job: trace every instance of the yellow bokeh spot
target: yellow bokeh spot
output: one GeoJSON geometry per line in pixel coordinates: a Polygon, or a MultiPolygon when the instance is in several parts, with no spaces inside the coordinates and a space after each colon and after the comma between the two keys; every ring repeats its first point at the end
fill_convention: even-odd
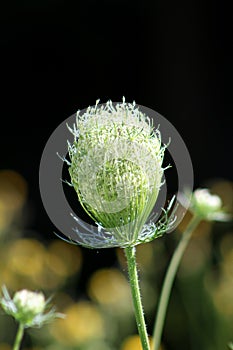
{"type": "Polygon", "coordinates": [[[89,282],[89,286],[88,290],[90,297],[102,304],[116,304],[120,307],[119,303],[123,302],[129,303],[131,299],[130,298],[130,290],[126,279],[122,273],[118,269],[101,269],[96,271],[92,276],[89,282]]]}
{"type": "Polygon", "coordinates": [[[49,247],[47,257],[47,263],[53,273],[63,277],[69,276],[75,273],[80,269],[82,261],[82,257],[80,248],[76,246],[70,245],[59,240],[55,240],[49,247]]]}
{"type": "Polygon", "coordinates": [[[15,214],[21,209],[24,204],[26,200],[28,188],[27,190],[27,184],[24,178],[18,173],[14,171],[10,170],[1,170],[0,173],[0,231],[6,229],[10,224],[15,214]]]}
{"type": "Polygon", "coordinates": [[[8,260],[7,262],[10,269],[13,272],[26,276],[35,276],[43,271],[43,264],[45,253],[45,249],[43,245],[38,241],[34,239],[20,239],[11,243],[8,252],[8,260]]]}
{"type": "Polygon", "coordinates": [[[80,302],[70,306],[64,310],[64,314],[66,315],[65,319],[57,319],[51,326],[51,332],[54,337],[60,342],[67,345],[73,345],[80,344],[93,339],[99,339],[104,337],[104,325],[102,317],[100,313],[96,307],[89,302],[80,302]]]}
{"type": "MultiPolygon", "coordinates": [[[[132,335],[125,339],[120,349],[121,350],[143,350],[141,343],[140,337],[137,335],[132,335]]],[[[152,340],[153,339],[149,338],[150,347],[152,344],[152,340]]],[[[162,348],[159,349],[162,350],[162,348]]]]}
{"type": "Polygon", "coordinates": [[[26,199],[27,193],[27,184],[24,178],[18,173],[12,170],[1,170],[0,173],[0,195],[1,201],[4,201],[6,207],[7,207],[11,210],[15,210],[21,208],[21,207],[24,203],[26,199]]]}
{"type": "Polygon", "coordinates": [[[11,350],[11,346],[5,343],[1,343],[0,346],[0,350],[11,350]]]}
{"type": "Polygon", "coordinates": [[[21,288],[24,284],[29,288],[41,288],[49,290],[57,287],[65,283],[66,278],[77,272],[81,268],[82,257],[80,248],[74,246],[70,247],[69,245],[57,240],[54,242],[47,248],[36,239],[25,238],[12,241],[6,245],[4,251],[1,252],[4,263],[0,263],[0,282],[6,284],[13,289],[21,288]]]}

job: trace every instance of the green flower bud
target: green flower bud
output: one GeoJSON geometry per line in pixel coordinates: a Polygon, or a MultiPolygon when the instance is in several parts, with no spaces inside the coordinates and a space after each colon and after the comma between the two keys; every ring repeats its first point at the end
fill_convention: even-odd
{"type": "MultiPolygon", "coordinates": [[[[157,199],[162,182],[163,169],[162,165],[165,147],[161,145],[161,139],[159,131],[154,129],[149,118],[140,111],[135,104],[126,104],[124,100],[115,106],[109,100],[106,105],[98,107],[98,101],[95,107],[89,107],[83,115],[77,114],[76,125],[69,130],[74,134],[74,141],[72,145],[68,143],[68,149],[70,158],[69,169],[72,184],[84,209],[97,224],[100,230],[104,227],[111,235],[111,246],[119,246],[123,247],[140,243],[140,235],[157,199]]],[[[91,246],[96,247],[94,240],[91,246]]],[[[103,244],[99,247],[110,246],[103,244]]]]}

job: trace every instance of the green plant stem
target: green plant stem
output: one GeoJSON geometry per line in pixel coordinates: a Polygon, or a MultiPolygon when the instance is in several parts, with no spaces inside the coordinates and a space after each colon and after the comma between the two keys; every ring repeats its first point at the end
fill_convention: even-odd
{"type": "Polygon", "coordinates": [[[24,331],[24,325],[21,323],[19,323],[19,325],[15,340],[14,347],[13,345],[13,350],[19,350],[21,342],[23,337],[24,331]]]}
{"type": "Polygon", "coordinates": [[[126,248],[125,249],[125,253],[127,260],[128,266],[128,270],[130,283],[133,302],[136,321],[141,342],[143,350],[150,350],[149,341],[146,328],[141,299],[139,284],[137,268],[136,263],[136,248],[134,247],[128,247],[126,248]]]}
{"type": "Polygon", "coordinates": [[[201,220],[199,216],[194,216],[188,225],[184,233],[183,233],[179,243],[173,255],[167,270],[162,289],[160,297],[156,319],[154,328],[153,339],[152,350],[159,350],[164,323],[169,300],[174,280],[182,257],[188,244],[194,230],[200,222],[201,220]]]}

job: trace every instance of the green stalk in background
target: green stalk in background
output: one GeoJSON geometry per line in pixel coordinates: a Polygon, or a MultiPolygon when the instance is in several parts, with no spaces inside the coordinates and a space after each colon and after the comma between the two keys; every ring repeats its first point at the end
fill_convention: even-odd
{"type": "Polygon", "coordinates": [[[158,350],[160,346],[161,342],[162,333],[164,325],[166,313],[171,292],[174,281],[179,265],[193,232],[202,219],[198,216],[194,216],[190,222],[186,230],[182,235],[181,239],[174,253],[167,270],[162,289],[159,302],[158,308],[157,315],[154,328],[152,350],[158,350]]]}
{"type": "Polygon", "coordinates": [[[225,213],[222,207],[222,203],[221,199],[217,195],[213,195],[206,189],[198,189],[193,192],[191,203],[191,208],[190,208],[193,213],[193,217],[182,236],[180,241],[174,253],[166,273],[162,289],[158,307],[157,315],[154,328],[153,339],[153,343],[152,350],[158,350],[161,342],[161,338],[168,304],[170,297],[171,291],[178,268],[183,255],[192,235],[193,232],[200,222],[201,220],[214,221],[228,221],[231,217],[229,214],[225,213]]]}
{"type": "Polygon", "coordinates": [[[21,344],[24,332],[24,325],[21,323],[19,323],[19,325],[17,333],[15,340],[14,347],[13,345],[13,350],[19,350],[20,348],[20,344],[21,344]]]}

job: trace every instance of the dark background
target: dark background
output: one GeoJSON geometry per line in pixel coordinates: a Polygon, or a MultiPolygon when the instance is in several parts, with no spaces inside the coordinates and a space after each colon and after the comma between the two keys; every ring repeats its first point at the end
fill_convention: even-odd
{"type": "Polygon", "coordinates": [[[162,114],[174,125],[183,138],[190,152],[193,163],[196,187],[202,185],[206,179],[217,177],[232,179],[231,148],[233,99],[232,94],[233,71],[232,66],[232,13],[229,2],[183,1],[77,1],[25,1],[5,2],[0,14],[1,22],[1,168],[12,168],[20,172],[29,183],[29,195],[36,208],[35,225],[46,227],[49,222],[43,209],[39,194],[38,181],[38,173],[40,158],[45,144],[51,133],[61,122],[79,109],[95,104],[96,99],[100,98],[102,103],[109,99],[120,101],[124,95],[129,102],[134,100],[139,104],[147,106],[162,114]]]}

